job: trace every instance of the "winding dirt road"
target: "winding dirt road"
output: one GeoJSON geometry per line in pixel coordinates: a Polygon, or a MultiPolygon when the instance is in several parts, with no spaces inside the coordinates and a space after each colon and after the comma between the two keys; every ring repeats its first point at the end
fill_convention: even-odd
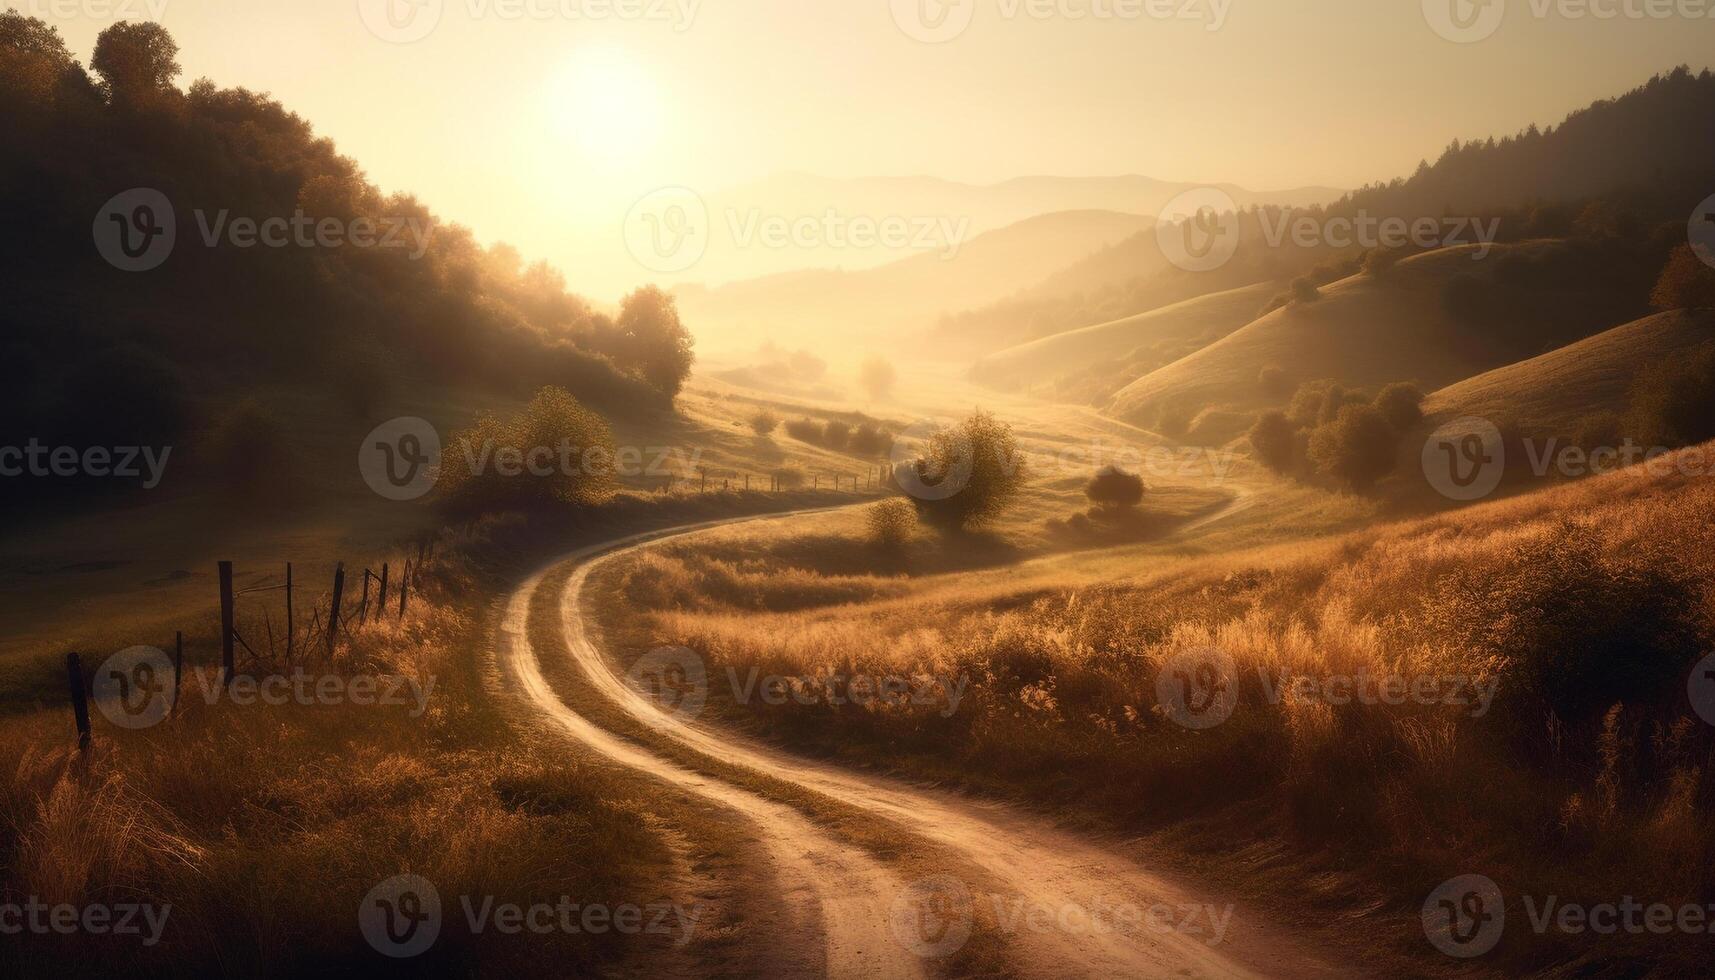
{"type": "MultiPolygon", "coordinates": [[[[1345,973],[1306,949],[1294,934],[1264,922],[1228,901],[1214,899],[1145,869],[1110,846],[1054,828],[1038,816],[894,779],[867,775],[791,756],[735,734],[680,719],[617,675],[589,637],[583,607],[584,585],[599,565],[658,541],[741,521],[790,519],[798,513],[696,525],[628,538],[568,554],[551,567],[572,566],[560,603],[564,648],[542,652],[548,656],[569,656],[597,692],[644,726],[708,760],[744,767],[884,819],[957,858],[963,867],[948,869],[972,904],[991,910],[1008,958],[1021,974],[1033,977],[1328,977],[1345,973]],[[964,889],[964,880],[986,885],[964,889]]],[[[922,948],[890,925],[890,916],[920,897],[921,884],[907,882],[863,850],[845,844],[793,806],[699,772],[593,724],[562,703],[544,678],[525,623],[547,570],[526,581],[509,600],[500,654],[503,668],[537,707],[574,737],[610,759],[727,805],[755,822],[784,878],[810,902],[829,976],[913,977],[933,969],[922,948]]]]}

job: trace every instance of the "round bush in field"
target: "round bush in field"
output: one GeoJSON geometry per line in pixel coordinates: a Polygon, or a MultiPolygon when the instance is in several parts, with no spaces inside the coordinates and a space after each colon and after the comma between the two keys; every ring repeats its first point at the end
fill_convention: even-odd
{"type": "Polygon", "coordinates": [[[866,512],[866,523],[870,539],[878,545],[888,548],[900,548],[909,541],[917,526],[916,510],[905,499],[896,497],[885,500],[871,506],[866,512]]]}
{"type": "Polygon", "coordinates": [[[1126,472],[1114,466],[1107,466],[1100,471],[1086,484],[1085,493],[1092,504],[1101,509],[1121,509],[1134,507],[1142,502],[1147,488],[1140,476],[1126,472]]]}

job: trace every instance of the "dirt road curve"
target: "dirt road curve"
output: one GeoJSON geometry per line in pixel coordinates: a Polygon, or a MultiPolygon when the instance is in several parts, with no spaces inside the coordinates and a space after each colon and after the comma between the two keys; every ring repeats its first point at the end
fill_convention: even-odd
{"type": "MultiPolygon", "coordinates": [[[[1244,909],[1165,880],[1108,847],[1054,828],[1038,817],[961,796],[791,757],[759,743],[675,717],[616,674],[588,637],[580,598],[588,575],[598,565],[656,541],[738,521],[725,521],[639,536],[583,550],[560,560],[574,564],[561,601],[565,649],[541,652],[548,656],[570,656],[595,688],[634,719],[700,754],[806,788],[890,821],[960,857],[971,879],[991,882],[994,894],[973,889],[972,902],[994,910],[1010,957],[1022,974],[1034,977],[1328,977],[1346,972],[1306,951],[1293,935],[1249,916],[1244,909]],[[1158,910],[1146,924],[1114,919],[1107,912],[1117,909],[1158,910]]],[[[531,599],[543,579],[538,574],[512,595],[504,630],[502,664],[535,704],[577,738],[612,759],[707,796],[744,813],[761,827],[771,851],[790,880],[804,881],[804,895],[817,903],[830,976],[904,977],[924,974],[928,963],[907,951],[887,918],[912,883],[900,881],[874,859],[833,839],[795,808],[680,766],[592,724],[567,708],[544,681],[524,626],[531,599]]]]}

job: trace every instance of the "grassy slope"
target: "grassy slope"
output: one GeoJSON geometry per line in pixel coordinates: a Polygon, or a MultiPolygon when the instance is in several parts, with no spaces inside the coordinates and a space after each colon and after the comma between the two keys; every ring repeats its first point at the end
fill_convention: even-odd
{"type": "Polygon", "coordinates": [[[1002,385],[1031,385],[1053,380],[1056,376],[1110,362],[1131,360],[1134,352],[1151,356],[1174,349],[1180,356],[1219,340],[1252,320],[1266,301],[1278,291],[1278,284],[1264,283],[1200,297],[1127,318],[1050,336],[992,354],[978,362],[972,373],[987,382],[1002,385]]]}
{"type": "MultiPolygon", "coordinates": [[[[1706,895],[1715,827],[1709,822],[1708,733],[1681,703],[1633,704],[1615,735],[1589,716],[1544,728],[1529,686],[1535,659],[1568,656],[1551,620],[1530,628],[1544,614],[1532,590],[1550,581],[1549,595],[1605,595],[1594,605],[1570,599],[1579,655],[1658,641],[1674,691],[1701,645],[1643,638],[1664,636],[1637,604],[1714,583],[1715,496],[1704,480],[1640,469],[1426,520],[1374,528],[1345,537],[1177,559],[1158,546],[905,581],[864,573],[861,544],[833,547],[824,536],[857,535],[856,523],[778,529],[773,535],[673,549],[619,574],[618,590],[653,615],[627,625],[630,643],[685,642],[712,663],[792,675],[828,672],[964,674],[972,683],[965,705],[952,719],[919,712],[857,712],[817,706],[722,705],[730,720],[796,748],[1032,800],[1064,816],[1091,816],[1150,836],[1169,853],[1322,927],[1337,909],[1353,934],[1419,958],[1432,973],[1453,964],[1428,950],[1417,919],[1422,896],[1448,876],[1478,871],[1498,880],[1521,922],[1520,893],[1591,902],[1632,894],[1675,903],[1706,895]],[[1484,720],[1447,706],[1271,704],[1253,678],[1244,682],[1235,719],[1207,733],[1188,733],[1151,712],[1153,680],[1168,656],[1214,643],[1229,651],[1241,667],[1289,676],[1340,673],[1471,674],[1500,682],[1495,712],[1484,720]],[[1509,623],[1500,662],[1447,624],[1509,623]]],[[[1489,965],[1618,976],[1640,961],[1685,968],[1708,952],[1707,938],[1542,936],[1511,929],[1489,965]]],[[[1715,634],[1707,607],[1678,606],[1705,640],[1715,634]]]]}
{"type": "Polygon", "coordinates": [[[1447,340],[1457,329],[1442,303],[1442,289],[1452,276],[1475,269],[1473,245],[1428,252],[1401,262],[1382,280],[1359,274],[1323,288],[1321,300],[1274,311],[1201,350],[1139,379],[1116,394],[1108,410],[1118,417],[1142,424],[1154,424],[1162,410],[1172,407],[1194,414],[1212,406],[1250,412],[1272,404],[1256,379],[1265,366],[1280,366],[1293,384],[1330,377],[1350,386],[1373,386],[1395,381],[1415,381],[1430,390],[1466,377],[1487,366],[1453,354],[1447,340]]]}
{"type": "Polygon", "coordinates": [[[1643,367],[1715,339],[1715,315],[1675,310],[1632,322],[1548,353],[1472,377],[1432,393],[1425,401],[1424,412],[1435,421],[1467,416],[1512,421],[1523,434],[1573,435],[1582,420],[1600,411],[1624,412],[1629,388],[1643,367]]]}

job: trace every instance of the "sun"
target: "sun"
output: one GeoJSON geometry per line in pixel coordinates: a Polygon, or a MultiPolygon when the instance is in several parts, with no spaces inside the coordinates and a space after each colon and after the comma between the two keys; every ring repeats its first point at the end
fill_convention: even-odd
{"type": "Polygon", "coordinates": [[[645,67],[621,48],[593,47],[577,51],[549,88],[549,115],[557,136],[575,148],[589,164],[605,169],[622,169],[640,162],[655,148],[663,132],[663,109],[660,88],[645,67]]]}

